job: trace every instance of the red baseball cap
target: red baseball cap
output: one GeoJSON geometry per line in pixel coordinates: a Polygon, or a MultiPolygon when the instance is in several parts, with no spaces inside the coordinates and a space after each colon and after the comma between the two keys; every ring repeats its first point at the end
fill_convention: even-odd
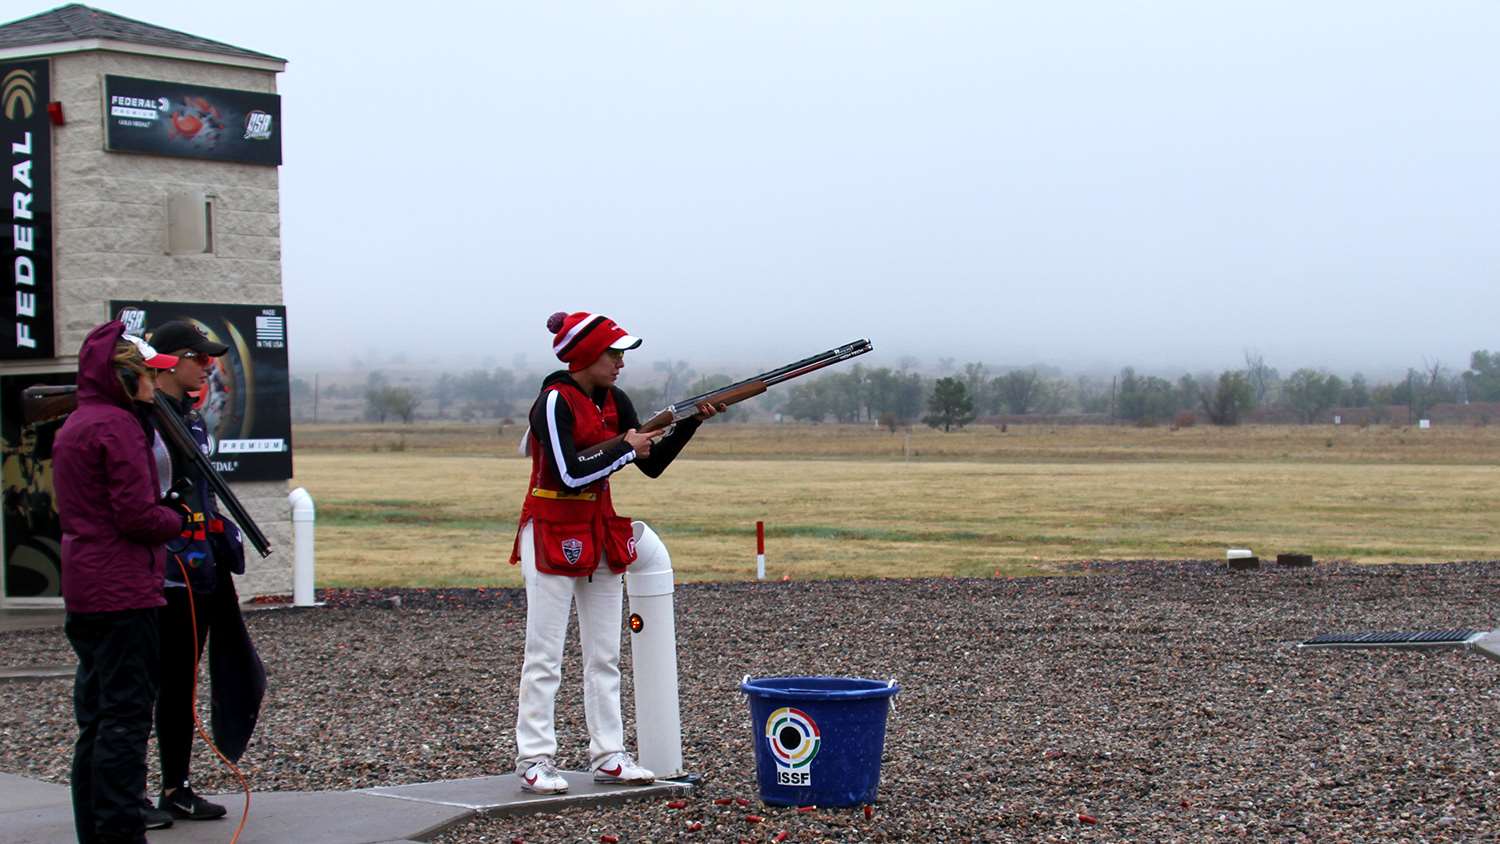
{"type": "Polygon", "coordinates": [[[176,366],[180,359],[176,356],[157,352],[152,346],[143,339],[134,335],[124,334],[121,339],[129,342],[136,346],[141,355],[146,366],[151,368],[165,370],[176,366]]]}

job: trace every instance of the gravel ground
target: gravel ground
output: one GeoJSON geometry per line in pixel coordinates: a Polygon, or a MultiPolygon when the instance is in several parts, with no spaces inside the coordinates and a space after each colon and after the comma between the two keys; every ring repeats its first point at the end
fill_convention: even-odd
{"type": "MultiPolygon", "coordinates": [[[[1500,562],[1368,567],[1337,565],[1231,574],[1215,563],[1137,561],[1087,564],[1088,577],[687,585],[678,590],[678,626],[686,759],[707,781],[682,809],[661,801],[516,819],[478,819],[443,834],[439,842],[740,840],[837,841],[1196,841],[1207,840],[1500,841],[1500,765],[1491,757],[1500,728],[1499,664],[1466,653],[1298,652],[1295,643],[1322,631],[1496,626],[1500,562]],[[880,800],[870,811],[776,809],[757,802],[750,720],[736,684],[746,673],[897,677],[904,688],[889,721],[880,800]]],[[[523,640],[524,596],[515,590],[330,591],[328,609],[251,612],[251,628],[271,672],[272,690],[244,768],[256,790],[339,789],[499,773],[511,770],[515,689],[523,640]]],[[[71,739],[68,679],[0,683],[0,771],[64,781],[71,739]]],[[[563,767],[582,768],[586,749],[574,638],[558,713],[563,767]]],[[[71,658],[60,630],[3,635],[4,664],[63,662],[71,658]]],[[[233,790],[230,781],[202,754],[195,763],[198,790],[233,790]]]]}

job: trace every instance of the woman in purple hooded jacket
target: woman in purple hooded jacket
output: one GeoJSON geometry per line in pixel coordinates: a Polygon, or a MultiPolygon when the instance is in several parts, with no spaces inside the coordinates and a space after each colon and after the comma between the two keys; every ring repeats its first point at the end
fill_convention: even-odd
{"type": "Polygon", "coordinates": [[[80,661],[74,685],[74,708],[81,732],[74,748],[71,782],[76,831],[79,842],[145,842],[142,796],[146,785],[146,750],[159,678],[158,608],[163,605],[164,542],[181,534],[184,523],[181,513],[158,503],[165,495],[160,479],[170,477],[168,454],[149,419],[156,370],[175,366],[176,358],[158,353],[143,341],[124,334],[124,324],[114,320],[93,330],[79,349],[78,406],[58,432],[54,446],[55,497],[62,528],[62,585],[66,612],[65,632],[80,661]]]}

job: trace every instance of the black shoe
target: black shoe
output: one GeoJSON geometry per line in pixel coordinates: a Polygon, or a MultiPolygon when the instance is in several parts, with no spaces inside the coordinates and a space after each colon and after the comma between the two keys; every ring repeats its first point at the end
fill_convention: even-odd
{"type": "Polygon", "coordinates": [[[141,810],[146,830],[154,830],[165,829],[173,826],[173,815],[168,811],[158,808],[152,804],[149,798],[143,797],[141,810]]]}
{"type": "Polygon", "coordinates": [[[177,819],[196,820],[208,820],[222,818],[226,813],[225,807],[208,801],[195,794],[189,785],[183,785],[173,791],[170,795],[163,793],[158,803],[158,807],[168,812],[177,819]]]}

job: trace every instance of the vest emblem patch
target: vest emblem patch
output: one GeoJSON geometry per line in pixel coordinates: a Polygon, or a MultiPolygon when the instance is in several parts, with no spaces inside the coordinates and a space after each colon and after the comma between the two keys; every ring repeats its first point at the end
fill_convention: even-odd
{"type": "Polygon", "coordinates": [[[584,544],[578,539],[574,538],[563,539],[560,544],[564,557],[570,565],[577,565],[582,556],[584,544]]]}

